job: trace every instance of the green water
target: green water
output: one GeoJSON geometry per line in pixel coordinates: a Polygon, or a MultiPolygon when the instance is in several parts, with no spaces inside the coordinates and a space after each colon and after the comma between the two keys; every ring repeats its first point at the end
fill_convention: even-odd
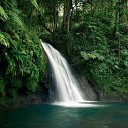
{"type": "Polygon", "coordinates": [[[128,103],[115,103],[111,104],[105,103],[107,104],[99,103],[93,103],[95,104],[102,105],[100,106],[91,106],[77,107],[71,108],[73,107],[68,107],[53,105],[48,104],[36,105],[30,105],[25,107],[19,108],[15,108],[8,110],[1,110],[0,113],[0,128],[128,128],[128,103]]]}

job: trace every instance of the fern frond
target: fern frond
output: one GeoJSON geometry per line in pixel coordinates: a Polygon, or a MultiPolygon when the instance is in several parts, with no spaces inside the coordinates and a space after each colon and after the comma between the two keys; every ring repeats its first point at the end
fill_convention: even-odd
{"type": "Polygon", "coordinates": [[[97,59],[103,61],[104,60],[104,56],[101,55],[97,53],[92,53],[94,52],[91,53],[87,53],[83,51],[80,53],[81,55],[84,59],[85,60],[93,59],[97,59]]]}
{"type": "Polygon", "coordinates": [[[8,12],[9,18],[15,26],[16,25],[17,25],[21,27],[22,28],[24,28],[24,24],[21,19],[15,12],[11,11],[8,12]]]}
{"type": "Polygon", "coordinates": [[[1,5],[0,7],[0,19],[4,21],[6,21],[8,18],[8,16],[2,7],[1,5]]]}
{"type": "Polygon", "coordinates": [[[6,71],[6,74],[11,74],[15,76],[16,74],[16,64],[14,59],[9,53],[5,53],[6,60],[8,61],[8,67],[6,71]]]}
{"type": "Polygon", "coordinates": [[[8,40],[8,36],[10,36],[6,33],[4,33],[0,32],[0,44],[6,46],[6,47],[10,47],[10,44],[8,40]]]}
{"type": "Polygon", "coordinates": [[[30,0],[31,4],[37,9],[38,9],[38,5],[36,0],[30,0]]]}

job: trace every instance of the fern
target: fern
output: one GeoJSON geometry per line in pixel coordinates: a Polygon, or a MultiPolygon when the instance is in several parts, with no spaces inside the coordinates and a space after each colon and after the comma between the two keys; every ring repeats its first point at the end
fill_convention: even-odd
{"type": "Polygon", "coordinates": [[[97,53],[87,53],[83,51],[82,50],[81,55],[84,59],[85,60],[93,59],[97,59],[103,61],[104,60],[104,56],[101,55],[97,53]]]}
{"type": "Polygon", "coordinates": [[[36,0],[30,0],[31,4],[37,9],[38,9],[38,5],[36,0]]]}
{"type": "Polygon", "coordinates": [[[28,78],[25,84],[25,85],[27,88],[29,90],[33,92],[35,92],[36,89],[38,85],[38,83],[34,80],[30,78],[28,78]]]}
{"type": "Polygon", "coordinates": [[[10,47],[10,44],[8,40],[9,36],[7,33],[4,33],[0,32],[0,44],[5,46],[6,47],[10,47]]]}
{"type": "Polygon", "coordinates": [[[1,20],[6,21],[8,18],[8,16],[2,7],[0,5],[0,18],[1,20]]]}
{"type": "Polygon", "coordinates": [[[13,56],[12,57],[9,53],[5,53],[6,60],[8,61],[8,66],[6,72],[6,74],[12,74],[12,75],[16,76],[16,64],[14,59],[13,56]]]}
{"type": "Polygon", "coordinates": [[[13,25],[14,29],[16,26],[16,25],[24,29],[24,25],[25,26],[21,19],[18,15],[19,14],[14,13],[16,12],[10,11],[8,12],[9,18],[10,23],[9,21],[10,24],[8,25],[13,25]]]}

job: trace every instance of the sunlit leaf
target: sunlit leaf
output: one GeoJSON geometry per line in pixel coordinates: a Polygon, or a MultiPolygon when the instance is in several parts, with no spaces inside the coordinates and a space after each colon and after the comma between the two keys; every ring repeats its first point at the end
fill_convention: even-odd
{"type": "Polygon", "coordinates": [[[8,17],[5,11],[0,4],[0,19],[2,19],[4,21],[8,19],[8,17]]]}
{"type": "Polygon", "coordinates": [[[38,5],[36,0],[30,0],[30,1],[35,8],[38,9],[38,5]]]}

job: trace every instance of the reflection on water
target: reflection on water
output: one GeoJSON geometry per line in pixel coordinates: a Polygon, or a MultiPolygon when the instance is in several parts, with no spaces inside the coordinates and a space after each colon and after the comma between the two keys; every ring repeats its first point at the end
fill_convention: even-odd
{"type": "Polygon", "coordinates": [[[26,107],[9,110],[0,111],[0,128],[127,128],[128,126],[128,103],[123,104],[119,103],[108,104],[98,103],[84,103],[85,106],[79,107],[78,106],[73,108],[68,106],[52,105],[48,104],[36,105],[31,105],[26,107]]]}

